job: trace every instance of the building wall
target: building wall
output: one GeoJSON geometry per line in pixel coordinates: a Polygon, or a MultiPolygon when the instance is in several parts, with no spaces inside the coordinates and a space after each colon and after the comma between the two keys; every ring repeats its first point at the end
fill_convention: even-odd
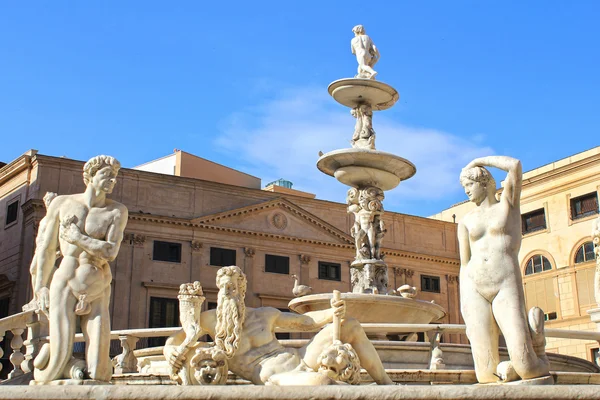
{"type": "MultiPolygon", "coordinates": [[[[150,297],[176,298],[180,283],[198,280],[202,282],[208,302],[216,302],[216,272],[219,267],[210,265],[210,247],[236,250],[236,264],[244,270],[248,278],[247,305],[252,306],[272,306],[285,309],[292,296],[292,273],[300,277],[300,283],[312,286],[314,293],[338,290],[345,292],[350,290],[350,265],[355,253],[352,239],[348,234],[353,221],[344,204],[183,177],[165,175],[123,168],[111,198],[125,204],[129,210],[129,220],[118,257],[111,265],[113,275],[111,313],[113,329],[142,328],[148,326],[150,297]],[[166,262],[153,260],[154,240],[181,243],[181,262],[166,262]],[[290,275],[265,272],[265,254],[285,256],[290,259],[290,275]],[[318,261],[341,263],[341,281],[318,279],[318,261]]],[[[21,195],[23,202],[16,227],[0,227],[0,274],[7,274],[15,284],[11,304],[14,313],[31,298],[31,291],[28,270],[34,249],[35,228],[46,213],[41,200],[47,191],[65,194],[82,192],[85,188],[82,178],[83,162],[40,155],[29,157],[27,166],[19,173],[11,174],[6,167],[0,170],[0,212],[5,212],[7,200],[21,195]]],[[[383,216],[389,231],[384,239],[384,251],[389,268],[390,289],[407,283],[420,288],[420,275],[440,276],[440,293],[421,292],[416,298],[437,303],[447,310],[449,314],[440,322],[461,323],[458,307],[458,257],[455,224],[389,212],[383,216]]],[[[460,341],[457,335],[450,340],[460,341]]]]}
{"type": "Polygon", "coordinates": [[[138,170],[157,173],[171,175],[177,175],[178,155],[175,153],[147,163],[143,164],[134,168],[138,170]]]}
{"type": "MultiPolygon", "coordinates": [[[[599,216],[596,214],[577,219],[571,218],[571,199],[591,193],[600,194],[600,146],[524,173],[521,200],[521,213],[526,214],[535,210],[544,209],[546,228],[523,235],[519,258],[527,301],[527,307],[540,306],[546,313],[557,312],[556,319],[547,320],[547,328],[560,328],[596,331],[595,324],[590,321],[587,310],[594,307],[593,280],[595,264],[593,260],[579,264],[575,264],[575,253],[582,244],[591,241],[592,221],[599,216]],[[548,259],[552,265],[552,270],[525,276],[526,263],[535,255],[542,255],[548,259]]],[[[571,355],[592,361],[591,349],[598,348],[598,342],[566,339],[547,338],[547,349],[554,352],[571,355]]],[[[466,213],[475,207],[474,203],[466,202],[454,206],[431,217],[439,220],[452,221],[452,214],[458,223],[466,213]]]]}

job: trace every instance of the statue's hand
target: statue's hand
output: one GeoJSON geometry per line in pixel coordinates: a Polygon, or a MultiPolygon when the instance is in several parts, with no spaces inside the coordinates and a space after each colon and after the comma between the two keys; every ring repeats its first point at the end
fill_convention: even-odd
{"type": "Polygon", "coordinates": [[[44,312],[46,314],[48,313],[49,303],[49,291],[47,287],[44,287],[39,290],[35,293],[36,301],[37,305],[40,311],[44,312]]]}
{"type": "Polygon", "coordinates": [[[338,317],[343,318],[344,318],[346,310],[346,305],[345,300],[335,300],[333,297],[330,302],[331,306],[333,309],[333,314],[338,317]]]}
{"type": "Polygon", "coordinates": [[[173,373],[177,374],[180,369],[183,368],[183,362],[185,361],[186,357],[185,358],[185,353],[178,348],[180,347],[175,347],[177,348],[174,348],[169,357],[168,361],[171,366],[173,370],[173,373]]]}
{"type": "Polygon", "coordinates": [[[67,217],[62,220],[60,226],[59,234],[60,238],[66,241],[71,244],[76,244],[81,239],[82,234],[78,226],[76,225],[77,217],[71,216],[72,217],[67,217]]]}

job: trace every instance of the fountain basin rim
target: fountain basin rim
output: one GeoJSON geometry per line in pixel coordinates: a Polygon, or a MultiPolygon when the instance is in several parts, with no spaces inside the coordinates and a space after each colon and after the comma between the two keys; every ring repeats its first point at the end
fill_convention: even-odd
{"type": "Polygon", "coordinates": [[[361,78],[344,78],[332,82],[328,87],[329,94],[339,103],[350,108],[354,108],[362,104],[369,104],[375,112],[391,108],[399,99],[399,94],[394,88],[387,84],[379,81],[361,78]]]}

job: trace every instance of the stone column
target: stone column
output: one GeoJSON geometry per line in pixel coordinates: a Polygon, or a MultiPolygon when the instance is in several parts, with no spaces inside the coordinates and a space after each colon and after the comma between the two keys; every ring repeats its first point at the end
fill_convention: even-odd
{"type": "Polygon", "coordinates": [[[252,295],[246,297],[246,303],[252,307],[261,307],[260,300],[256,295],[256,292],[253,285],[254,281],[254,257],[256,252],[254,247],[244,247],[244,261],[243,272],[245,273],[247,280],[247,293],[252,293],[252,295]]]}
{"type": "Polygon", "coordinates": [[[24,373],[33,372],[34,368],[33,365],[33,361],[38,354],[42,346],[48,342],[49,329],[48,320],[46,316],[42,311],[36,310],[31,319],[26,325],[27,327],[27,340],[23,343],[26,348],[26,351],[24,359],[21,364],[21,368],[24,373]]]}
{"type": "Polygon", "coordinates": [[[415,285],[413,278],[414,274],[414,270],[408,269],[404,269],[405,280],[405,284],[407,284],[417,287],[420,291],[420,285],[415,285]]]}
{"type": "Polygon", "coordinates": [[[309,265],[311,260],[311,256],[304,254],[300,254],[299,257],[300,266],[299,275],[299,283],[305,285],[310,286],[310,269],[309,265]]]}
{"type": "Polygon", "coordinates": [[[146,236],[142,234],[131,234],[131,239],[133,247],[131,266],[131,283],[130,290],[128,328],[144,326],[145,317],[141,317],[142,310],[145,308],[147,302],[139,300],[145,298],[144,289],[141,284],[143,280],[143,266],[145,257],[144,250],[146,240],[146,236]]]}
{"type": "Polygon", "coordinates": [[[202,265],[203,245],[201,241],[195,240],[191,240],[191,254],[190,277],[190,282],[200,281],[200,269],[202,265]]]}
{"type": "MultiPolygon", "coordinates": [[[[457,275],[447,274],[446,277],[448,294],[447,292],[448,307],[447,310],[449,314],[448,323],[455,324],[460,324],[460,317],[458,293],[458,282],[459,278],[457,275]],[[454,314],[454,318],[451,318],[452,314],[454,314]]],[[[448,334],[447,340],[452,343],[460,343],[460,338],[458,334],[448,334]]]]}

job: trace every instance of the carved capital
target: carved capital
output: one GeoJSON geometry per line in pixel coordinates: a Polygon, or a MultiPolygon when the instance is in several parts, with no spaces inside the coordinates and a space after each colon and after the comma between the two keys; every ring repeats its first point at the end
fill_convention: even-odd
{"type": "Polygon", "coordinates": [[[137,247],[143,247],[145,243],[146,239],[146,236],[141,234],[131,234],[132,236],[132,244],[137,247]]]}
{"type": "Polygon", "coordinates": [[[405,269],[400,267],[392,267],[395,276],[401,276],[405,274],[405,269]]]}
{"type": "Polygon", "coordinates": [[[458,275],[456,275],[446,274],[445,276],[448,283],[452,283],[460,281],[458,275]]]}
{"type": "Polygon", "coordinates": [[[301,264],[305,265],[309,263],[310,263],[311,259],[312,258],[308,255],[301,254],[300,256],[299,254],[299,259],[301,263],[301,264]]]}
{"type": "Polygon", "coordinates": [[[245,247],[244,249],[244,253],[247,258],[253,258],[255,255],[255,249],[251,247],[245,247]]]}
{"type": "Polygon", "coordinates": [[[409,269],[404,269],[404,273],[406,276],[406,277],[410,278],[414,275],[414,271],[409,269]]]}
{"type": "Polygon", "coordinates": [[[193,252],[201,252],[203,248],[203,246],[202,242],[196,240],[192,240],[191,243],[191,248],[193,252]]]}

